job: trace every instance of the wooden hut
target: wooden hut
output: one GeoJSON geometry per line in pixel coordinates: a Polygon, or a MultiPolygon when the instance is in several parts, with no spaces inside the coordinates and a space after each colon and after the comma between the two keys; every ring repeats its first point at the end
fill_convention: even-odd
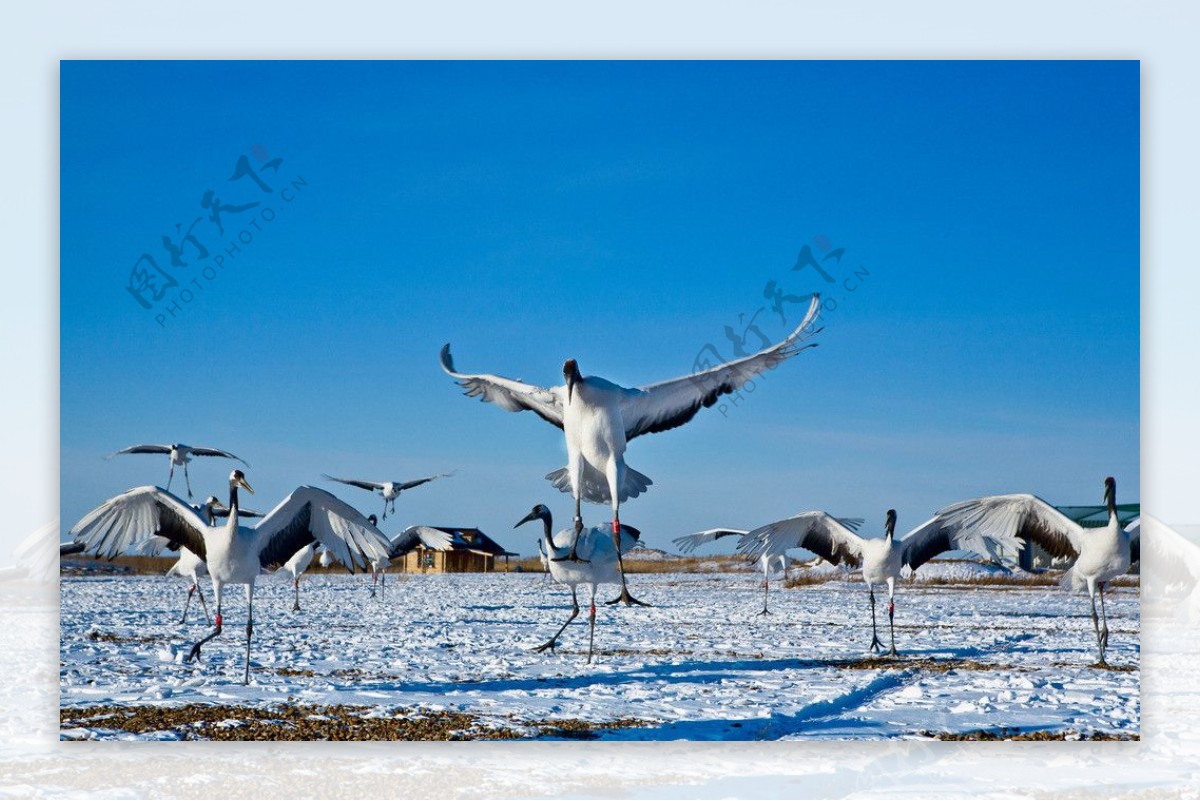
{"type": "Polygon", "coordinates": [[[496,569],[497,559],[502,557],[507,571],[509,557],[518,555],[505,549],[477,528],[468,528],[432,526],[451,535],[451,542],[445,550],[427,548],[424,544],[392,563],[393,568],[401,572],[412,573],[447,573],[492,572],[496,569]]]}

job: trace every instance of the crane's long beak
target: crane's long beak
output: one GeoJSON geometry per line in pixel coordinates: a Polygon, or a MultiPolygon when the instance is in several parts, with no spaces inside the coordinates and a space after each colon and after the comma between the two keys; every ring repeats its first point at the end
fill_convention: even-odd
{"type": "Polygon", "coordinates": [[[514,525],[514,529],[519,527],[533,520],[539,518],[535,511],[532,511],[514,525]]]}
{"type": "Polygon", "coordinates": [[[244,477],[238,478],[238,484],[249,492],[249,493],[254,494],[254,490],[252,488],[248,483],[244,477]]]}

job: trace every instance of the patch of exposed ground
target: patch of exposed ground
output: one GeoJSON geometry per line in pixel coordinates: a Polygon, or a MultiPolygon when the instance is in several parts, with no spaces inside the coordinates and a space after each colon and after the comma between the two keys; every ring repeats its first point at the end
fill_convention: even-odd
{"type": "MultiPolygon", "coordinates": [[[[137,735],[173,733],[183,739],[226,741],[360,741],[381,740],[398,741],[502,740],[535,738],[596,739],[600,731],[649,725],[648,721],[629,718],[598,722],[570,719],[522,720],[512,718],[502,721],[459,712],[413,708],[384,711],[372,707],[344,705],[298,705],[282,704],[261,708],[221,705],[191,704],[177,707],[104,705],[60,710],[60,725],[63,730],[82,728],[111,730],[137,735]]],[[[66,733],[68,739],[82,739],[66,733]]]]}
{"type": "Polygon", "coordinates": [[[1022,731],[1016,728],[1001,728],[993,730],[978,730],[969,732],[957,733],[923,731],[921,735],[945,741],[1140,741],[1140,735],[1095,731],[1091,732],[1061,731],[1056,732],[1046,731],[1022,731]]]}

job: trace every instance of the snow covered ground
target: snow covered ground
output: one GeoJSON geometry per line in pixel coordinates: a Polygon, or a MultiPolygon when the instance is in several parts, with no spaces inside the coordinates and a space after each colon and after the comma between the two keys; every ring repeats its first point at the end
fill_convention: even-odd
{"type": "MultiPolygon", "coordinates": [[[[569,594],[539,574],[389,576],[386,597],[370,599],[362,576],[317,575],[302,580],[302,612],[292,612],[290,583],[264,578],[257,591],[251,686],[241,686],[245,613],[241,587],[226,596],[224,634],[205,647],[200,665],[181,662],[192,642],[209,631],[195,606],[185,627],[177,624],[186,584],[159,576],[62,578],[60,699],[63,707],[217,704],[263,708],[280,703],[370,705],[381,715],[409,709],[461,712],[532,737],[547,731],[529,726],[566,719],[598,724],[633,718],[641,724],[599,730],[590,736],[621,740],[754,740],[924,737],[1004,728],[1034,731],[1138,735],[1140,726],[1138,589],[1124,586],[1109,594],[1111,671],[1097,668],[1087,599],[1052,587],[946,587],[903,582],[897,593],[897,659],[867,660],[870,628],[867,593],[860,582],[836,581],[772,593],[772,615],[760,618],[762,587],[752,574],[660,574],[632,576],[632,587],[652,608],[599,607],[596,662],[586,665],[586,609],[564,635],[558,654],[531,652],[567,618],[569,594]]],[[[96,721],[63,727],[63,738],[131,738],[96,721]]],[[[154,740],[179,737],[177,730],[140,735],[154,740]]],[[[885,605],[880,605],[881,636],[887,637],[885,605]]]]}

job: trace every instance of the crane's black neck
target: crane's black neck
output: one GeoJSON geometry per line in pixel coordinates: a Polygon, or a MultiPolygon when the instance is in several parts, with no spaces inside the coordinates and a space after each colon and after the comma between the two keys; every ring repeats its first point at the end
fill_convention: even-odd
{"type": "Polygon", "coordinates": [[[544,527],[544,537],[548,553],[553,554],[554,545],[552,539],[552,515],[548,513],[541,517],[544,527]]]}
{"type": "Polygon", "coordinates": [[[228,518],[232,525],[236,528],[239,508],[238,493],[238,488],[236,484],[231,484],[230,489],[229,514],[228,518]]]}

